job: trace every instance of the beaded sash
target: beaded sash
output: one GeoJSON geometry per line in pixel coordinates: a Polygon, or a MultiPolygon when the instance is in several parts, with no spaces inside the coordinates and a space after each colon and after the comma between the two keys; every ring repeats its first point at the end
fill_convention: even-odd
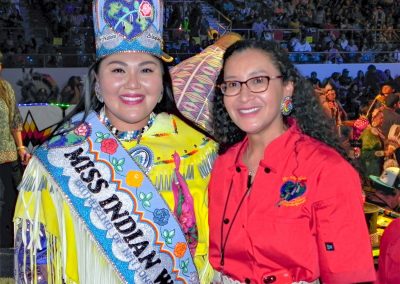
{"type": "Polygon", "coordinates": [[[38,149],[35,154],[42,162],[48,172],[58,184],[70,206],[80,220],[86,225],[87,231],[94,239],[98,247],[115,270],[123,282],[128,283],[187,283],[198,283],[198,275],[183,233],[179,225],[163,199],[151,183],[149,179],[139,168],[122,146],[99,120],[96,114],[92,111],[82,125],[79,116],[74,117],[71,124],[65,127],[73,129],[51,139],[38,149]]]}

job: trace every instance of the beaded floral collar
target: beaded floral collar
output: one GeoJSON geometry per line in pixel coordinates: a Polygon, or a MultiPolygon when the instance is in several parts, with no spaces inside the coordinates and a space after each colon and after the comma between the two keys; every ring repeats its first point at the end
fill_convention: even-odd
{"type": "Polygon", "coordinates": [[[147,124],[142,129],[130,131],[121,131],[111,124],[110,120],[107,117],[105,113],[105,107],[103,107],[100,111],[99,116],[100,120],[110,131],[119,141],[123,141],[128,142],[135,140],[138,140],[138,144],[140,139],[140,138],[144,132],[146,132],[152,125],[155,119],[156,115],[154,112],[151,113],[147,124]]]}

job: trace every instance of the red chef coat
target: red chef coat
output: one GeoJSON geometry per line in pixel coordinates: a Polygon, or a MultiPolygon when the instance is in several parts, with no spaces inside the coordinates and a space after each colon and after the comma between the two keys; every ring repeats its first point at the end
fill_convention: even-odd
{"type": "Polygon", "coordinates": [[[370,240],[363,210],[362,191],[358,174],[349,163],[330,147],[300,132],[294,120],[291,127],[283,134],[268,145],[258,168],[250,191],[246,195],[248,176],[248,171],[241,158],[248,144],[247,138],[230,149],[218,158],[214,166],[209,188],[210,261],[214,268],[232,278],[245,283],[263,283],[263,277],[274,271],[285,269],[290,270],[294,281],[313,281],[320,278],[324,283],[348,283],[374,281],[375,273],[370,240]],[[289,183],[299,185],[295,194],[281,196],[281,188],[289,183]],[[225,245],[223,256],[220,249],[225,245]]]}

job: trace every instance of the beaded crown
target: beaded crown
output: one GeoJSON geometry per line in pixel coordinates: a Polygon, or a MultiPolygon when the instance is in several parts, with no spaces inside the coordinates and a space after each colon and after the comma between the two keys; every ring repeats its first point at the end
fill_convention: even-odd
{"type": "Polygon", "coordinates": [[[93,0],[93,18],[96,46],[96,53],[97,59],[116,53],[127,52],[142,52],[151,54],[161,58],[165,61],[169,62],[174,59],[163,52],[163,11],[164,9],[162,0],[93,0]]]}

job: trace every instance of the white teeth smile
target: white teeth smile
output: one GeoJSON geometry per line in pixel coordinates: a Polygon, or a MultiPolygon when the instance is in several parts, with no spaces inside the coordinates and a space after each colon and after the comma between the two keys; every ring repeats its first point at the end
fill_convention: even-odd
{"type": "Polygon", "coordinates": [[[259,109],[257,108],[252,108],[250,109],[242,109],[238,111],[241,113],[242,113],[246,114],[255,112],[259,109]]]}
{"type": "Polygon", "coordinates": [[[142,99],[141,97],[127,97],[123,96],[122,99],[128,101],[133,102],[138,101],[142,99]]]}

